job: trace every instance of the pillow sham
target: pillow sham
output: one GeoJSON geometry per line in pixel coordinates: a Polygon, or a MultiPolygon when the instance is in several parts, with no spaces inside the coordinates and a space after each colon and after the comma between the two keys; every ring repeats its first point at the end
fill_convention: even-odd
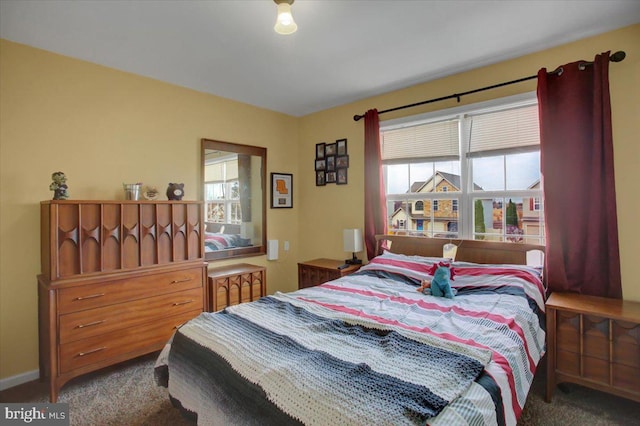
{"type": "Polygon", "coordinates": [[[433,257],[429,257],[414,255],[407,255],[394,253],[386,251],[382,254],[374,257],[370,262],[359,269],[358,274],[373,274],[380,277],[394,279],[416,286],[420,286],[423,280],[431,279],[430,271],[433,264],[440,262],[451,262],[451,258],[433,257]]]}

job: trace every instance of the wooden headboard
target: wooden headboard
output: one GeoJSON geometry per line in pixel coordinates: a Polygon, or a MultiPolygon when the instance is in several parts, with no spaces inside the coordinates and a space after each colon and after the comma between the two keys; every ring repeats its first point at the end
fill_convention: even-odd
{"type": "Polygon", "coordinates": [[[387,240],[388,250],[394,253],[435,257],[443,257],[443,246],[448,243],[456,244],[457,248],[456,261],[464,261],[477,263],[506,264],[527,264],[527,251],[538,250],[544,252],[545,247],[540,245],[474,240],[449,239],[396,235],[376,235],[376,253],[382,253],[382,242],[387,240]]]}

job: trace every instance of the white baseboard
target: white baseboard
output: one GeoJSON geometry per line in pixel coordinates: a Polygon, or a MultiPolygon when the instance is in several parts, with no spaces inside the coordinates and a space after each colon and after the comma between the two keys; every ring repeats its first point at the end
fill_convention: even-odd
{"type": "Polygon", "coordinates": [[[24,383],[39,379],[39,370],[35,370],[23,373],[10,377],[4,379],[0,379],[0,391],[5,390],[24,383]]]}

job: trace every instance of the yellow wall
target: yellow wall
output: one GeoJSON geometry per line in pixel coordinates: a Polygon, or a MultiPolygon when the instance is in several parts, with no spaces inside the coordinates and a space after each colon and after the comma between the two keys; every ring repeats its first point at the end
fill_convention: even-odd
{"type": "MultiPolygon", "coordinates": [[[[536,74],[541,67],[551,70],[562,64],[579,60],[592,60],[598,52],[624,50],[628,56],[622,63],[612,63],[610,67],[610,83],[612,104],[617,201],[623,287],[623,298],[640,301],[640,263],[637,258],[640,251],[640,226],[638,220],[640,209],[640,198],[637,194],[640,177],[640,101],[640,24],[515,59],[363,100],[303,117],[300,121],[299,175],[300,189],[300,221],[301,258],[326,257],[338,257],[348,255],[342,251],[341,232],[343,228],[364,227],[363,208],[363,152],[364,120],[353,122],[353,115],[363,113],[372,108],[382,110],[475,89],[536,74]],[[315,187],[313,164],[316,142],[331,142],[340,138],[347,138],[349,155],[349,185],[315,187]]],[[[536,90],[535,79],[531,81],[463,97],[460,105],[472,103],[536,90]]],[[[381,121],[456,106],[456,99],[381,115],[381,121]]],[[[365,73],[360,78],[367,79],[365,73]]]]}
{"type": "MultiPolygon", "coordinates": [[[[169,181],[185,182],[185,199],[198,199],[199,163],[199,141],[202,137],[268,147],[268,172],[294,173],[294,209],[268,210],[267,236],[281,241],[280,261],[268,263],[263,256],[245,260],[268,267],[268,291],[291,291],[297,287],[296,262],[318,257],[347,258],[350,254],[342,251],[342,229],[363,226],[363,121],[354,122],[352,117],[371,108],[386,109],[535,74],[540,67],[551,68],[580,59],[591,60],[598,52],[626,50],[627,60],[610,66],[619,228],[624,298],[640,301],[640,264],[636,259],[640,248],[640,228],[637,224],[640,199],[634,195],[640,178],[640,146],[636,139],[640,129],[640,24],[549,50],[323,111],[299,119],[1,40],[0,44],[0,379],[38,369],[36,276],[39,272],[39,202],[52,197],[48,188],[52,171],[65,171],[72,199],[123,199],[122,182],[142,181],[163,191],[169,181]],[[316,142],[330,142],[347,137],[350,158],[348,184],[316,187],[313,166],[316,142]],[[284,254],[281,242],[290,240],[291,250],[284,254]]],[[[534,81],[464,97],[463,104],[535,90],[534,81]]],[[[456,106],[455,99],[381,116],[382,120],[456,106]]]]}
{"type": "MultiPolygon", "coordinates": [[[[199,199],[200,159],[200,138],[207,138],[267,147],[268,171],[298,174],[297,158],[298,120],[292,117],[47,52],[2,40],[0,48],[0,378],[6,378],[38,368],[36,275],[40,273],[39,201],[53,198],[49,187],[52,171],[66,172],[71,199],[124,199],[123,182],[141,182],[158,187],[163,198],[168,182],[185,182],[185,199],[199,199]]],[[[294,192],[295,209],[269,210],[267,237],[290,241],[291,251],[278,262],[267,262],[264,256],[249,258],[245,261],[268,266],[268,292],[273,293],[275,283],[287,283],[278,289],[295,290],[296,265],[298,205],[294,192]]],[[[230,262],[214,262],[220,265],[230,262]]]]}

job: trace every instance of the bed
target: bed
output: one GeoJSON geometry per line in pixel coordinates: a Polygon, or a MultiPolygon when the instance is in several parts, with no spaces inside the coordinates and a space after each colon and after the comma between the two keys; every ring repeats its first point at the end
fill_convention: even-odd
{"type": "Polygon", "coordinates": [[[244,247],[248,247],[252,245],[251,240],[247,238],[243,238],[238,234],[227,234],[223,233],[205,232],[205,252],[209,252],[233,248],[244,247]]]}
{"type": "Polygon", "coordinates": [[[356,273],[320,285],[289,293],[276,293],[254,302],[229,307],[217,313],[204,313],[180,327],[158,357],[155,373],[158,384],[168,387],[172,403],[203,425],[255,424],[268,425],[304,424],[335,425],[413,424],[446,425],[516,424],[545,346],[544,317],[545,290],[540,268],[525,266],[528,251],[543,249],[534,245],[395,236],[377,236],[379,245],[388,247],[356,273]],[[448,262],[455,272],[450,285],[458,291],[453,300],[425,295],[417,290],[434,265],[448,262]],[[444,243],[457,244],[456,261],[442,257],[444,243]]]}

